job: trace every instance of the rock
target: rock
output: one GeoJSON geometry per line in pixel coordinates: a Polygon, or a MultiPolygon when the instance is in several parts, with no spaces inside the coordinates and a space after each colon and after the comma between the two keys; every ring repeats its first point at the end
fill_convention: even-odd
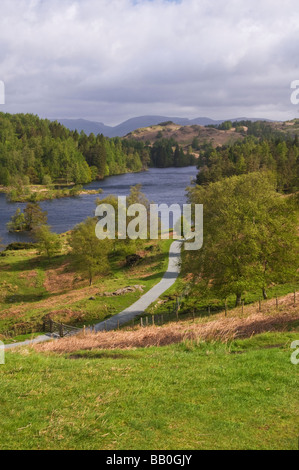
{"type": "Polygon", "coordinates": [[[109,292],[99,293],[96,295],[100,296],[104,296],[108,297],[125,295],[126,294],[136,292],[137,290],[141,292],[143,292],[144,286],[138,285],[134,285],[136,286],[129,286],[122,288],[110,293],[109,292]]]}
{"type": "Polygon", "coordinates": [[[135,290],[140,290],[138,291],[143,292],[145,286],[140,285],[136,285],[134,286],[135,290]]]}
{"type": "Polygon", "coordinates": [[[96,300],[96,298],[92,296],[92,297],[89,298],[89,300],[94,301],[96,300]]]}

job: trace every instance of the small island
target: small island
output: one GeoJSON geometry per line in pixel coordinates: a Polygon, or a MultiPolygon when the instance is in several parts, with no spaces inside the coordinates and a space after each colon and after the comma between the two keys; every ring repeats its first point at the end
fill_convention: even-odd
{"type": "Polygon", "coordinates": [[[51,184],[47,185],[43,184],[37,185],[22,185],[17,187],[9,186],[8,187],[0,186],[0,192],[5,193],[10,202],[24,203],[29,202],[39,202],[49,200],[59,199],[67,197],[75,197],[77,196],[102,194],[103,190],[102,189],[90,190],[84,189],[82,185],[77,185],[73,184],[63,185],[57,185],[51,184]]]}

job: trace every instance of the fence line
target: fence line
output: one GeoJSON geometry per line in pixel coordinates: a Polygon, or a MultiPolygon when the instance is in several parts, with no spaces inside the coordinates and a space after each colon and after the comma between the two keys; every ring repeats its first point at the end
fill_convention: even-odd
{"type": "Polygon", "coordinates": [[[45,320],[43,324],[43,330],[45,333],[49,333],[59,335],[61,338],[79,333],[82,330],[79,328],[73,327],[62,323],[58,323],[50,319],[49,320],[45,320]]]}
{"type": "MultiPolygon", "coordinates": [[[[190,291],[187,288],[181,295],[176,298],[172,306],[168,305],[168,311],[162,311],[161,313],[155,314],[151,313],[142,315],[139,319],[133,319],[127,327],[131,326],[133,328],[139,325],[143,327],[151,326],[155,325],[160,326],[167,323],[175,321],[179,321],[180,318],[186,320],[191,320],[195,321],[195,318],[210,315],[213,307],[209,306],[199,309],[191,308],[189,313],[180,314],[183,301],[188,295],[190,291]]],[[[36,325],[34,329],[30,324],[15,325],[12,331],[3,331],[3,335],[7,337],[12,337],[21,334],[33,333],[34,331],[39,332],[42,327],[43,332],[63,337],[74,335],[82,332],[82,328],[75,327],[56,322],[50,319],[45,319],[42,325],[36,325]]],[[[224,311],[226,316],[229,316],[229,310],[226,301],[221,308],[220,306],[215,307],[215,312],[224,311]]],[[[257,302],[259,312],[263,312],[263,302],[260,298],[257,302]]],[[[295,307],[297,303],[297,292],[294,290],[293,297],[293,303],[295,307]]],[[[276,296],[275,301],[276,309],[279,309],[279,298],[276,296]]],[[[243,315],[244,312],[244,300],[242,300],[240,307],[243,315]]],[[[86,328],[93,331],[93,326],[86,328]]],[[[117,329],[121,328],[118,321],[117,329]]]]}
{"type": "MultiPolygon", "coordinates": [[[[179,319],[190,320],[201,317],[211,315],[212,307],[210,306],[201,309],[191,308],[189,313],[184,313],[180,315],[180,310],[182,303],[183,298],[185,298],[188,294],[184,293],[184,294],[177,298],[172,308],[169,305],[168,312],[165,311],[154,315],[150,314],[146,315],[145,313],[139,320],[132,320],[132,326],[134,327],[139,325],[143,327],[156,325],[161,326],[164,324],[176,321],[179,321],[179,319]]],[[[215,313],[217,312],[224,311],[225,317],[229,317],[229,310],[228,305],[226,300],[222,307],[218,306],[215,309],[215,313]]],[[[263,302],[261,298],[256,302],[259,313],[263,311],[263,302]]],[[[276,309],[279,309],[279,297],[274,297],[276,309]]],[[[239,307],[243,315],[245,303],[243,299],[239,307]]],[[[293,303],[295,307],[297,300],[296,290],[293,294],[293,303]]],[[[264,302],[267,302],[266,298],[264,302]]]]}

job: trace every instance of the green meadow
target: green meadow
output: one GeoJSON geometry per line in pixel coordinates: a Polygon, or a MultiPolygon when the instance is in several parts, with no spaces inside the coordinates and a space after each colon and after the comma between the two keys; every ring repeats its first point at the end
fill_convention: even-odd
{"type": "Polygon", "coordinates": [[[225,345],[220,343],[186,343],[160,348],[153,347],[147,349],[102,351],[96,350],[67,355],[43,354],[27,349],[6,353],[6,364],[0,367],[1,399],[0,417],[1,421],[1,434],[0,449],[137,449],[275,449],[294,450],[298,449],[299,408],[298,367],[291,363],[291,343],[299,338],[299,329],[286,332],[266,333],[249,339],[235,341],[225,345]]]}

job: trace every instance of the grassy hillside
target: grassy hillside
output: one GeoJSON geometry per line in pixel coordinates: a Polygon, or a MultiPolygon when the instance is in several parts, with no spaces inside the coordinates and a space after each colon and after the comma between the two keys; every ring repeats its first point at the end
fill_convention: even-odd
{"type": "MultiPolygon", "coordinates": [[[[164,125],[157,125],[135,130],[126,136],[125,139],[134,139],[138,141],[154,143],[159,137],[159,136],[168,139],[172,138],[185,148],[191,146],[194,139],[198,139],[200,145],[210,141],[215,148],[220,145],[231,144],[238,140],[243,138],[243,133],[237,132],[235,128],[226,131],[197,125],[187,126],[182,126],[172,123],[164,125]]],[[[246,134],[246,128],[243,129],[244,133],[246,134]]]]}
{"type": "MultiPolygon", "coordinates": [[[[2,405],[0,410],[1,436],[0,449],[89,449],[110,450],[153,449],[157,450],[230,449],[273,449],[296,450],[298,443],[298,366],[291,363],[291,343],[299,339],[299,304],[294,305],[294,296],[290,294],[279,300],[279,308],[274,299],[263,303],[261,313],[257,304],[231,310],[227,318],[224,311],[214,315],[172,323],[162,327],[136,328],[80,336],[7,352],[5,365],[0,366],[0,376],[2,405]]],[[[143,279],[144,284],[156,282],[167,258],[163,253],[152,255],[130,273],[131,279],[143,279]],[[155,270],[155,274],[149,275],[146,268],[155,270]]],[[[42,269],[36,279],[45,287],[44,275],[49,276],[48,271],[42,269]]],[[[121,302],[127,303],[133,300],[124,296],[121,302]]],[[[74,292],[86,292],[84,286],[74,292]]],[[[106,282],[114,287],[113,279],[106,282]]],[[[52,300],[61,296],[52,294],[52,300]]],[[[29,260],[34,258],[27,253],[29,260]]]]}
{"type": "Polygon", "coordinates": [[[278,307],[273,299],[262,304],[261,312],[258,303],[242,308],[236,308],[227,313],[223,311],[217,314],[203,316],[196,318],[180,317],[177,321],[173,320],[161,326],[153,325],[146,327],[130,326],[120,331],[103,332],[88,334],[81,334],[58,341],[45,343],[37,346],[37,350],[44,352],[55,352],[59,353],[72,352],[79,350],[110,349],[127,349],[156,346],[166,346],[187,341],[197,344],[204,341],[219,341],[226,344],[237,339],[250,338],[255,335],[275,331],[297,330],[299,326],[299,300],[294,304],[294,296],[291,294],[279,299],[278,307]]]}
{"type": "Polygon", "coordinates": [[[234,341],[228,344],[217,342],[197,343],[183,343],[160,348],[154,347],[143,349],[105,351],[99,350],[58,355],[38,353],[29,349],[7,353],[5,365],[0,367],[2,405],[0,410],[1,428],[0,449],[101,449],[114,450],[128,449],[298,449],[298,370],[290,361],[290,343],[298,338],[298,331],[263,334],[249,339],[234,341]]]}
{"type": "MultiPolygon", "coordinates": [[[[113,253],[110,258],[110,276],[99,276],[91,287],[88,286],[88,281],[75,271],[72,266],[70,256],[67,252],[50,260],[40,257],[35,250],[28,250],[5,252],[5,256],[0,256],[0,339],[10,340],[21,335],[42,331],[43,317],[50,315],[53,320],[77,326],[88,325],[102,321],[119,312],[130,305],[161,279],[167,267],[170,241],[150,242],[141,247],[139,252],[142,257],[141,261],[135,266],[125,267],[125,254],[117,252],[113,253]],[[142,286],[133,292],[122,295],[102,296],[106,292],[111,294],[119,289],[128,286],[142,286]]],[[[67,235],[62,235],[63,240],[67,235]]]]}

